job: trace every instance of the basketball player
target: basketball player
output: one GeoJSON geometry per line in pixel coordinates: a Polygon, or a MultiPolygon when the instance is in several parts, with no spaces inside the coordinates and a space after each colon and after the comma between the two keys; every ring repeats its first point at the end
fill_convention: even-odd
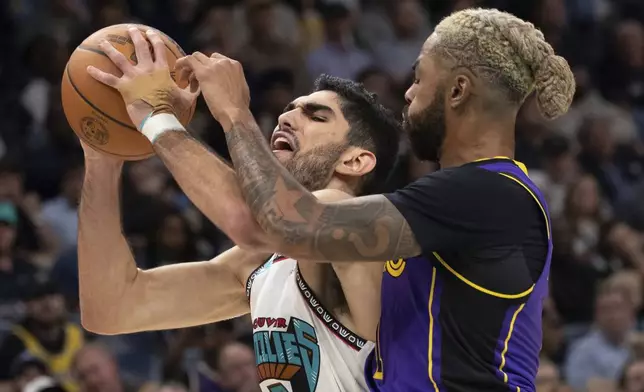
{"type": "MultiPolygon", "coordinates": [[[[555,55],[541,32],[513,15],[489,9],[467,9],[445,17],[425,43],[414,66],[415,80],[406,93],[405,126],[416,154],[422,159],[439,161],[441,169],[392,194],[367,196],[336,202],[319,201],[284,168],[262,141],[261,134],[248,109],[247,87],[239,63],[218,54],[205,61],[198,53],[180,61],[196,76],[212,114],[223,124],[231,155],[243,193],[256,219],[268,235],[271,247],[280,253],[303,260],[389,260],[383,279],[380,322],[376,349],[367,371],[374,391],[533,391],[541,342],[542,301],[546,294],[552,246],[548,209],[542,195],[529,178],[525,166],[513,160],[515,119],[522,104],[534,90],[540,112],[549,120],[566,112],[574,95],[574,78],[565,59],[555,55]]],[[[156,125],[158,132],[164,132],[166,125],[156,125]]]]}
{"type": "MultiPolygon", "coordinates": [[[[383,265],[375,263],[335,265],[297,262],[256,245],[269,242],[243,199],[234,170],[184,132],[167,132],[151,137],[155,150],[194,203],[217,225],[235,241],[250,250],[235,247],[210,261],[172,265],[145,271],[138,270],[120,227],[118,187],[122,162],[100,154],[85,145],[86,173],[79,213],[79,265],[82,324],[92,332],[110,334],[184,327],[213,322],[252,313],[255,351],[262,392],[363,391],[367,388],[363,374],[365,361],[372,348],[379,312],[379,289],[383,265]]],[[[269,148],[300,182],[323,200],[336,200],[369,192],[385,180],[397,154],[399,125],[361,86],[349,81],[324,76],[317,80],[315,92],[292,102],[280,117],[269,148]]],[[[100,47],[124,73],[121,78],[93,69],[89,72],[99,80],[131,94],[127,109],[137,125],[143,117],[140,111],[169,105],[148,105],[145,101],[159,99],[178,110],[190,107],[195,95],[178,89],[171,80],[162,55],[152,58],[146,41],[136,28],[131,33],[139,62],[134,66],[108,43],[100,47]],[[158,83],[164,83],[173,99],[165,102],[163,94],[149,94],[158,83]]],[[[156,33],[148,35],[158,53],[165,53],[164,45],[156,33]]]]}

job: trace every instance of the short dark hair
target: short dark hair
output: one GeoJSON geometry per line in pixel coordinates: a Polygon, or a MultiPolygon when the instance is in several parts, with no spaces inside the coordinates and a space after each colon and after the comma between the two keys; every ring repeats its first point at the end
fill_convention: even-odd
{"type": "Polygon", "coordinates": [[[377,161],[375,169],[365,176],[359,194],[365,194],[382,193],[386,182],[397,158],[402,126],[390,111],[377,101],[376,95],[367,91],[363,85],[349,80],[323,74],[315,82],[313,91],[331,91],[339,95],[341,111],[349,124],[350,128],[347,138],[350,145],[367,149],[375,154],[377,161]]]}

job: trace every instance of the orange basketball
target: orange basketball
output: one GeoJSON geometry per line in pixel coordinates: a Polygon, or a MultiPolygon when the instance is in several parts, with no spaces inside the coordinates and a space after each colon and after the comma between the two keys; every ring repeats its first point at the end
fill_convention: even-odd
{"type": "MultiPolygon", "coordinates": [[[[103,71],[119,76],[121,72],[101,50],[98,45],[104,38],[136,65],[135,48],[127,30],[130,25],[122,24],[107,27],[96,32],[84,40],[73,52],[67,64],[62,80],[62,103],[67,120],[78,137],[98,151],[127,160],[137,160],[144,159],[154,154],[151,143],[136,128],[129,118],[123,101],[118,91],[95,80],[87,72],[87,67],[91,65],[103,71]]],[[[186,55],[177,43],[165,34],[159,33],[166,45],[166,55],[168,66],[172,70],[177,59],[186,55]]],[[[189,123],[194,112],[194,104],[192,109],[184,113],[179,120],[185,126],[189,123]]],[[[176,81],[175,72],[170,72],[173,78],[182,89],[188,85],[188,80],[176,81]]],[[[144,33],[151,28],[143,25],[135,25],[144,33]]]]}

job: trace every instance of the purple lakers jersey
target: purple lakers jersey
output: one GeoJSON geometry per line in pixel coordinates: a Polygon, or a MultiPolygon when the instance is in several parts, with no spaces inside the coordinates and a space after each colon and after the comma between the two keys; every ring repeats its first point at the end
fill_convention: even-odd
{"type": "Polygon", "coordinates": [[[391,392],[433,391],[440,392],[499,391],[533,392],[542,337],[541,324],[542,302],[547,294],[548,278],[552,248],[550,221],[545,200],[537,187],[531,182],[523,165],[512,160],[499,158],[477,162],[432,173],[406,188],[387,196],[409,223],[422,250],[422,254],[413,258],[387,261],[382,286],[382,306],[377,343],[365,370],[372,391],[391,392]]]}

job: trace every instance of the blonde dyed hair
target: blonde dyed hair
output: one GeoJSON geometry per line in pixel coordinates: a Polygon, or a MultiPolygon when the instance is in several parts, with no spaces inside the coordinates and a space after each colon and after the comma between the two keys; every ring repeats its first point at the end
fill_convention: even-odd
{"type": "Polygon", "coordinates": [[[575,89],[574,77],[566,60],[555,54],[553,48],[546,41],[543,34],[531,24],[511,14],[494,9],[463,9],[454,13],[442,20],[435,28],[438,39],[432,50],[447,57],[455,67],[466,67],[495,86],[505,90],[510,100],[521,104],[529,94],[536,90],[536,96],[540,112],[546,119],[553,119],[567,112],[572,100],[575,89]]]}

